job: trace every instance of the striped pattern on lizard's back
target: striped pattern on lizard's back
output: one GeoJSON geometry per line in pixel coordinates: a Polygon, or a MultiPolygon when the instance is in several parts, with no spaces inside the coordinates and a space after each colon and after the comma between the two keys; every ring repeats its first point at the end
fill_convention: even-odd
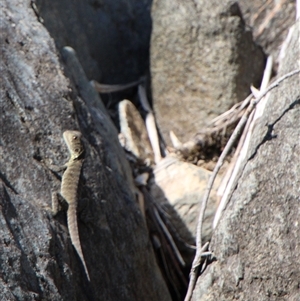
{"type": "Polygon", "coordinates": [[[79,237],[77,218],[77,199],[78,187],[80,178],[81,170],[83,164],[84,154],[84,148],[81,139],[81,133],[77,131],[65,131],[63,134],[64,139],[69,150],[71,156],[69,160],[66,164],[67,168],[62,177],[61,190],[61,194],[68,204],[68,208],[67,217],[68,227],[72,243],[76,250],[81,260],[85,270],[88,280],[90,281],[89,275],[84,258],[79,237]]]}

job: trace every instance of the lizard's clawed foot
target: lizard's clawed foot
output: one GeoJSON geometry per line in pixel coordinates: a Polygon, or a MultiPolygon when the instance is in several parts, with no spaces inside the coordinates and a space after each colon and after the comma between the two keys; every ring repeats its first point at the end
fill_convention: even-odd
{"type": "Polygon", "coordinates": [[[52,207],[47,204],[41,204],[41,207],[44,212],[45,210],[45,213],[49,219],[52,219],[54,216],[53,212],[52,207]]]}

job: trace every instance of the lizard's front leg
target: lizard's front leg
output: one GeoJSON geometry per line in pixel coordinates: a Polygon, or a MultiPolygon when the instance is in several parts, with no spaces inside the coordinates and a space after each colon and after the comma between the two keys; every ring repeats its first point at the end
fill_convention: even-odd
{"type": "MultiPolygon", "coordinates": [[[[60,210],[59,199],[61,196],[59,192],[55,191],[56,192],[52,192],[51,199],[52,208],[50,209],[53,216],[55,216],[58,212],[60,210]]],[[[68,167],[68,163],[64,164],[65,165],[60,166],[49,164],[46,165],[49,170],[54,173],[57,173],[63,171],[68,167]]]]}

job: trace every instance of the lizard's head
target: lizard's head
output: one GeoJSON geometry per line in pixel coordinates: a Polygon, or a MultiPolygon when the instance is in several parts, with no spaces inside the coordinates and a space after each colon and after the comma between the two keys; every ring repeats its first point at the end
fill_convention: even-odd
{"type": "Polygon", "coordinates": [[[78,131],[68,131],[70,130],[63,132],[63,137],[65,141],[71,155],[71,158],[76,160],[77,159],[84,153],[84,148],[81,139],[82,134],[78,131]]]}

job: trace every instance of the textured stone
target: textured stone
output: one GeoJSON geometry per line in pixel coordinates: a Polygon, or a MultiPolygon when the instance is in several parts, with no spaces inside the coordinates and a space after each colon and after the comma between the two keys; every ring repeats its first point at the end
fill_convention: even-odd
{"type": "Polygon", "coordinates": [[[117,132],[97,94],[91,87],[83,71],[74,58],[71,49],[64,50],[64,61],[66,65],[62,65],[53,41],[45,28],[37,19],[29,1],[10,0],[2,1],[0,21],[0,70],[1,74],[0,87],[0,127],[1,131],[0,146],[0,255],[1,268],[0,283],[1,300],[129,300],[171,300],[168,291],[157,265],[143,216],[137,206],[133,190],[133,181],[130,168],[118,140],[117,132]],[[61,165],[67,161],[68,152],[62,138],[63,130],[81,130],[86,150],[86,157],[83,167],[83,179],[80,188],[79,208],[85,207],[85,215],[79,215],[79,233],[85,259],[92,282],[87,282],[81,263],[71,243],[66,225],[66,217],[63,212],[54,218],[44,209],[51,204],[51,191],[60,189],[60,175],[52,172],[46,167],[46,163],[61,165]]]}
{"type": "MultiPolygon", "coordinates": [[[[200,207],[211,172],[205,169],[186,162],[182,162],[172,157],[166,157],[159,163],[154,171],[154,180],[151,186],[151,193],[154,198],[168,209],[171,205],[170,215],[174,216],[173,221],[177,230],[181,235],[183,237],[195,237],[198,218],[200,207]],[[176,222],[178,219],[176,215],[180,218],[180,222],[176,222]],[[189,234],[183,234],[188,230],[189,234]]],[[[203,242],[206,242],[210,240],[212,233],[212,222],[217,204],[217,200],[216,189],[220,182],[219,176],[216,181],[210,197],[205,215],[203,231],[203,242]]]]}
{"type": "Polygon", "coordinates": [[[251,1],[245,0],[238,0],[238,1],[246,23],[252,28],[254,40],[263,47],[264,51],[269,55],[272,55],[275,60],[277,60],[281,45],[286,37],[289,29],[295,23],[296,11],[296,1],[292,0],[285,0],[279,1],[275,0],[271,1],[267,0],[255,0],[251,1]]]}
{"type": "MultiPolygon", "coordinates": [[[[151,30],[151,19],[150,14],[151,0],[140,1],[130,0],[120,0],[116,1],[104,0],[37,0],[36,4],[45,26],[54,40],[59,51],[66,46],[70,46],[74,48],[89,80],[96,80],[99,82],[107,84],[125,84],[136,80],[143,76],[148,72],[149,64],[149,46],[151,30]]],[[[136,88],[132,88],[120,93],[112,93],[108,95],[103,95],[103,101],[111,105],[122,99],[130,97],[136,92],[136,88]]]]}
{"type": "MultiPolygon", "coordinates": [[[[299,225],[300,145],[300,73],[286,80],[271,92],[262,117],[257,120],[251,140],[246,163],[236,188],[213,235],[211,247],[217,260],[210,265],[199,279],[194,293],[193,300],[255,300],[259,301],[270,300],[298,301],[300,296],[300,229],[299,225]]],[[[300,51],[299,46],[300,20],[292,28],[292,37],[288,45],[286,55],[280,63],[278,77],[300,67],[300,51]]]]}
{"type": "Polygon", "coordinates": [[[169,143],[169,131],[173,130],[180,140],[187,141],[213,118],[229,109],[233,104],[244,99],[249,93],[251,84],[258,85],[264,69],[264,56],[262,50],[253,42],[251,32],[245,25],[237,4],[230,1],[206,1],[202,0],[192,1],[154,0],[152,8],[153,29],[151,39],[151,67],[153,98],[154,107],[160,129],[165,140],[169,143]]]}

